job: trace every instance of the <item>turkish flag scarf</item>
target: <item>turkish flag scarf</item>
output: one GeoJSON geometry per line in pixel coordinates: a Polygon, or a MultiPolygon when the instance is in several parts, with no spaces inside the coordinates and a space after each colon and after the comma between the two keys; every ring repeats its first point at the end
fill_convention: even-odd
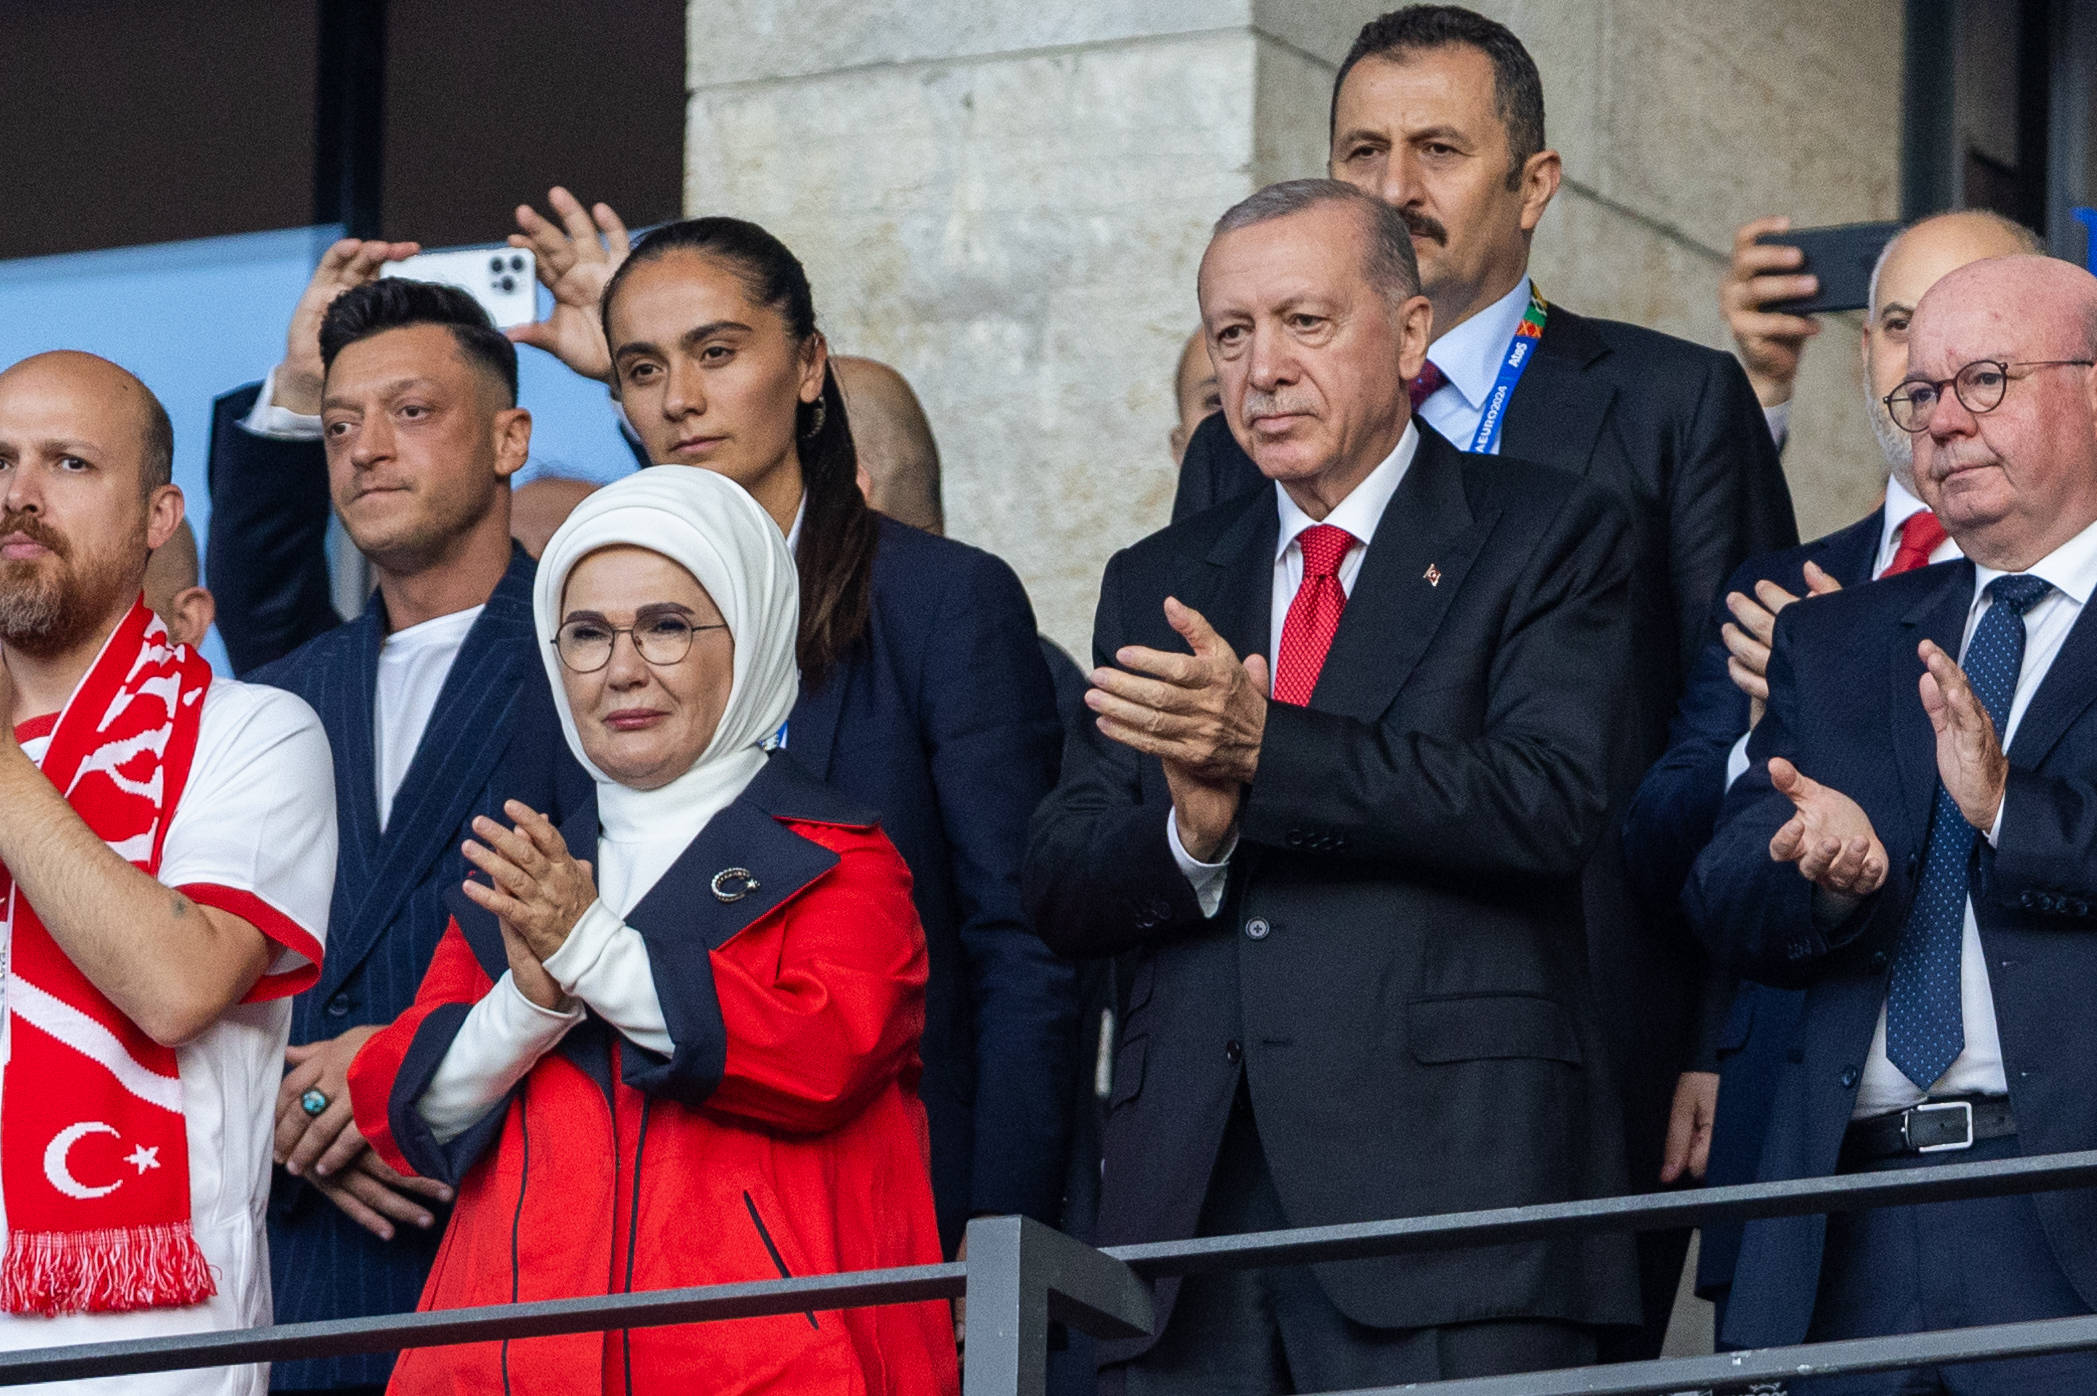
{"type": "MultiPolygon", "coordinates": [[[[115,1311],[193,1305],[216,1291],[191,1225],[186,1133],[176,1053],[142,1032],[75,967],[0,867],[0,892],[12,915],[4,996],[12,1047],[0,1081],[0,1184],[9,1236],[0,1268],[0,1309],[17,1314],[115,1311]]],[[[189,774],[211,669],[193,650],[170,644],[163,624],[139,601],[118,627],[58,719],[40,769],[94,833],[149,876],[157,872],[167,828],[189,774]]]]}

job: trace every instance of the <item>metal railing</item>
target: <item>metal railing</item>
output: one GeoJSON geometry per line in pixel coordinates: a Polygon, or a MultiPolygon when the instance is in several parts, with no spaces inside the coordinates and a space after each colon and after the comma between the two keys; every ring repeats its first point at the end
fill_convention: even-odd
{"type": "MultiPolygon", "coordinates": [[[[969,1309],[964,1378],[969,1396],[1043,1396],[1051,1321],[1106,1340],[1147,1334],[1153,1321],[1148,1280],[1210,1271],[1390,1256],[1595,1233],[1659,1230],[1725,1220],[1745,1220],[2097,1186],[2097,1151],[1903,1170],[1096,1249],[1038,1223],[1008,1216],[969,1223],[967,1261],[918,1267],[256,1328],[0,1353],[0,1386],[613,1329],[624,1329],[967,1297],[969,1309]]],[[[2097,1349],[2097,1315],[1429,1384],[1441,1396],[1646,1396],[1741,1383],[2097,1349]]]]}

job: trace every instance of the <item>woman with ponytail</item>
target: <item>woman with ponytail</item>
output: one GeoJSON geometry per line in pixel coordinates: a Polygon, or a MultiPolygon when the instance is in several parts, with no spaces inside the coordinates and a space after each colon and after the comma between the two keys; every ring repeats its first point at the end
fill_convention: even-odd
{"type": "Polygon", "coordinates": [[[718,471],[746,489],[786,534],[800,574],[799,697],[781,734],[787,753],[819,780],[875,810],[909,868],[930,954],[920,1092],[929,1118],[932,1176],[942,1242],[951,1254],[970,1215],[1019,1213],[1054,1222],[1059,1205],[1070,1093],[1063,1079],[1076,1017],[1074,977],[1025,927],[1018,888],[1028,819],[1055,779],[1062,737],[1031,608],[1015,574],[994,556],[872,513],[860,493],[849,420],[801,262],[770,232],[743,220],[709,216],[656,228],[604,277],[626,240],[611,210],[597,205],[597,229],[579,204],[557,190],[564,226],[525,216],[526,236],[560,302],[552,321],[512,332],[607,380],[649,461],[718,471]]]}

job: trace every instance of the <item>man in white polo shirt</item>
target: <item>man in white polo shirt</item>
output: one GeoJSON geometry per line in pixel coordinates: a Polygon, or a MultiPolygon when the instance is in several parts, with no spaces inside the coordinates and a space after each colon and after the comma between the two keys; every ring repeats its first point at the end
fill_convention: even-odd
{"type": "MultiPolygon", "coordinates": [[[[140,597],[148,557],[182,522],[182,494],[170,481],[172,438],[165,411],[136,377],[93,355],[52,352],[0,371],[0,714],[0,939],[5,956],[0,1078],[0,1204],[7,1235],[0,1261],[0,1348],[37,1347],[266,1324],[271,1317],[264,1219],[277,1082],[293,994],[318,975],[333,877],[337,831],[330,752],[316,716],[293,695],[216,678],[197,653],[173,642],[140,597]]],[[[267,1369],[243,1366],[111,1379],[110,1391],[261,1393],[267,1369]]]]}

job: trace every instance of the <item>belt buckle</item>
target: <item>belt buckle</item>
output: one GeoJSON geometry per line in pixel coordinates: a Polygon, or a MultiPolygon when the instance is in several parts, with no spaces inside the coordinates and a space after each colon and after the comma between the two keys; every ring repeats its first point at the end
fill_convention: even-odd
{"type": "Polygon", "coordinates": [[[1926,1102],[1913,1107],[1903,1114],[1901,1128],[1903,1144],[1916,1154],[1923,1154],[1970,1149],[1974,1143],[1973,1108],[1971,1101],[1926,1102]],[[1958,1111],[1963,1113],[1964,1137],[1943,1143],[1920,1145],[1914,1143],[1910,1131],[1910,1125],[1914,1117],[1924,1112],[1958,1111]]]}

